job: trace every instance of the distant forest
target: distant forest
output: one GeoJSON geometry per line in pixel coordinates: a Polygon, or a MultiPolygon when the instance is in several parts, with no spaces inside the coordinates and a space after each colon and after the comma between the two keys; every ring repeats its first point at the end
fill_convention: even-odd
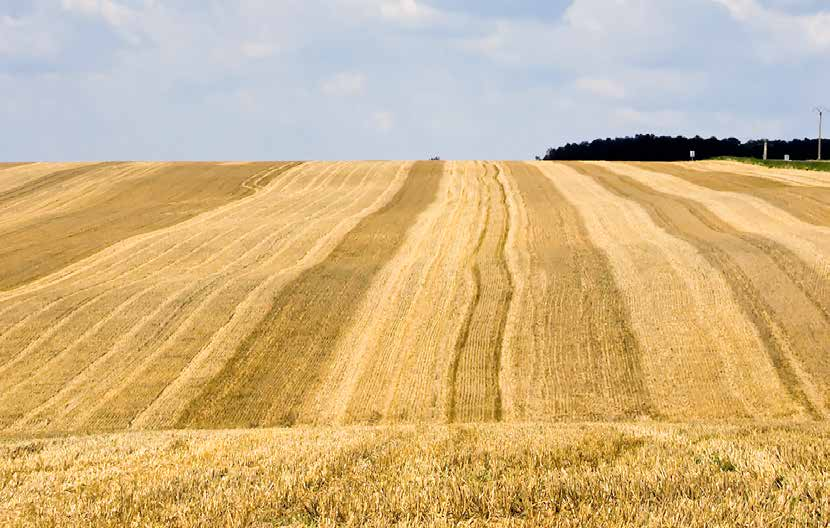
{"type": "MultiPolygon", "coordinates": [[[[715,137],[705,138],[698,136],[691,138],[680,136],[674,137],[649,134],[640,134],[633,137],[598,139],[589,142],[569,143],[561,147],[549,149],[542,160],[598,160],[621,161],[673,161],[688,160],[691,150],[696,151],[696,159],[706,159],[723,156],[762,158],[763,154],[763,140],[752,140],[743,142],[735,138],[719,139],[715,137]]],[[[806,139],[782,140],[769,140],[768,155],[770,159],[782,159],[788,154],[794,160],[808,160],[815,159],[817,155],[817,139],[806,139]]]]}

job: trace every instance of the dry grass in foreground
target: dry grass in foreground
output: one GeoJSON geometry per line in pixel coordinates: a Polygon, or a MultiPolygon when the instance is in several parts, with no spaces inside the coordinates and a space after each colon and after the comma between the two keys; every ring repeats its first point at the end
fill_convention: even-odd
{"type": "Polygon", "coordinates": [[[623,424],[503,425],[337,428],[195,432],[156,432],[0,442],[0,526],[421,526],[826,526],[830,519],[830,430],[825,425],[741,426],[623,424]]]}

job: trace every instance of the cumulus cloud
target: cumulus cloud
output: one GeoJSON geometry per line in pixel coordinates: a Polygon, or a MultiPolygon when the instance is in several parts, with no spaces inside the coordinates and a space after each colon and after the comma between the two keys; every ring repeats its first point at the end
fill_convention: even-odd
{"type": "Polygon", "coordinates": [[[70,12],[85,16],[99,18],[105,22],[132,43],[138,43],[140,39],[137,26],[137,13],[131,9],[112,0],[61,0],[61,5],[64,11],[70,12]]]}
{"type": "Polygon", "coordinates": [[[385,111],[379,111],[373,113],[371,117],[371,122],[374,128],[382,132],[389,132],[393,128],[394,124],[394,116],[391,112],[385,111]]]}
{"type": "Polygon", "coordinates": [[[481,31],[463,39],[462,47],[482,54],[496,60],[524,65],[552,65],[563,67],[590,68],[596,70],[625,60],[629,62],[647,59],[663,54],[670,54],[673,49],[682,44],[682,17],[695,0],[674,0],[670,3],[663,0],[573,0],[558,20],[549,22],[538,19],[524,19],[502,18],[494,21],[482,20],[478,26],[481,31]]]}
{"type": "Polygon", "coordinates": [[[575,83],[578,89],[582,90],[596,96],[612,99],[621,99],[625,97],[625,87],[620,83],[610,79],[600,78],[578,78],[575,83]]]}
{"type": "Polygon", "coordinates": [[[272,43],[259,41],[249,41],[243,43],[240,48],[243,55],[252,59],[261,59],[270,57],[276,53],[278,49],[278,47],[272,43]]]}
{"type": "Polygon", "coordinates": [[[790,14],[779,9],[767,8],[756,0],[711,0],[725,8],[733,18],[753,30],[757,36],[756,46],[767,59],[780,59],[796,57],[804,52],[819,53],[830,52],[830,9],[804,14],[790,14]]]}
{"type": "Polygon", "coordinates": [[[342,72],[324,80],[321,84],[321,90],[325,95],[343,97],[360,95],[364,93],[366,81],[365,75],[355,72],[342,72]]]}
{"type": "Polygon", "coordinates": [[[51,32],[45,31],[35,25],[30,18],[17,18],[5,15],[0,15],[0,57],[4,56],[16,58],[36,58],[54,55],[59,49],[59,45],[54,36],[51,32]]]}
{"type": "Polygon", "coordinates": [[[682,112],[666,110],[656,111],[644,111],[629,107],[616,108],[612,115],[625,126],[647,127],[652,130],[667,130],[676,129],[682,125],[686,119],[686,115],[682,112]]]}
{"type": "Polygon", "coordinates": [[[390,0],[381,4],[380,8],[380,12],[383,17],[396,20],[408,22],[421,22],[433,20],[439,17],[439,11],[423,3],[416,0],[390,0]]]}

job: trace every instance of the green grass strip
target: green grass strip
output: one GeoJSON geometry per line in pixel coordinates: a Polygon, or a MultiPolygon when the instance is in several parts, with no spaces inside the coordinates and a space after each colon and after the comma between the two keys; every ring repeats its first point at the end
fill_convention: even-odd
{"type": "Polygon", "coordinates": [[[712,159],[721,160],[734,161],[762,166],[770,168],[795,169],[821,171],[830,171],[830,161],[794,161],[772,160],[764,160],[755,158],[737,157],[723,156],[712,159]]]}

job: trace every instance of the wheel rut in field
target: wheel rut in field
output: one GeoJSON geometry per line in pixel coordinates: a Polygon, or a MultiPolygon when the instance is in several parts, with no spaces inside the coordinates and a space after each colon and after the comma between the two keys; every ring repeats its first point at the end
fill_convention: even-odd
{"type": "Polygon", "coordinates": [[[478,242],[471,256],[468,278],[472,292],[472,297],[454,349],[448,377],[447,418],[449,422],[500,421],[502,416],[502,407],[499,377],[502,347],[507,317],[513,294],[513,283],[505,256],[505,248],[510,228],[506,192],[500,178],[500,167],[491,164],[478,176],[485,191],[483,222],[478,242]]]}
{"type": "Polygon", "coordinates": [[[323,262],[305,271],[276,295],[271,310],[241,344],[222,370],[207,385],[200,395],[192,401],[179,420],[179,427],[217,427],[290,425],[296,422],[298,411],[308,398],[314,396],[339,335],[349,324],[355,308],[371,285],[375,275],[395,254],[418,215],[435,199],[443,171],[442,162],[418,162],[413,166],[402,187],[384,207],[360,221],[323,262]]]}
{"type": "MultiPolygon", "coordinates": [[[[804,289],[797,277],[812,271],[788,251],[774,242],[759,236],[742,232],[720,219],[702,204],[692,200],[659,192],[624,175],[593,165],[574,163],[570,165],[623,198],[633,200],[645,207],[657,225],[696,247],[707,261],[720,271],[732,290],[741,308],[759,333],[776,374],[792,400],[802,407],[807,415],[816,418],[827,417],[828,386],[820,381],[830,377],[830,366],[824,358],[822,343],[830,342],[830,321],[823,309],[810,298],[810,289],[804,289]]],[[[764,387],[760,379],[755,385],[764,387]]]]}
{"type": "Polygon", "coordinates": [[[518,328],[511,342],[512,371],[516,373],[516,420],[610,417],[632,417],[655,414],[644,380],[638,343],[631,329],[630,315],[615,281],[607,256],[593,244],[582,219],[577,211],[538,168],[524,163],[509,163],[509,168],[518,194],[527,213],[528,292],[518,307],[518,328]]]}

